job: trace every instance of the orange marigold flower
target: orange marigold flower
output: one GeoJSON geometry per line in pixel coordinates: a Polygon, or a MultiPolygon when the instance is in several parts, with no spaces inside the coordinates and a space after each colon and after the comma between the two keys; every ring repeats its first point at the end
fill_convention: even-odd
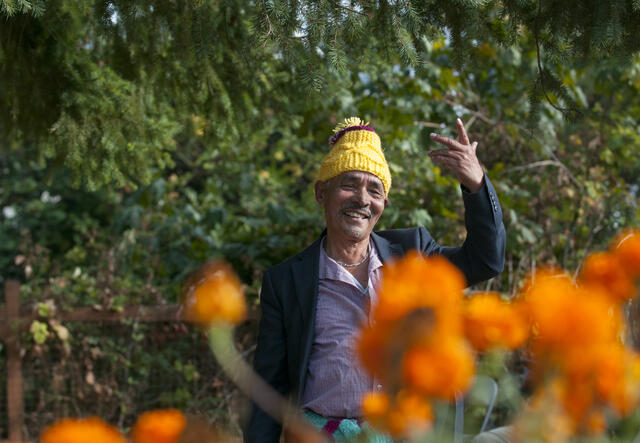
{"type": "Polygon", "coordinates": [[[416,346],[409,350],[405,357],[403,367],[403,374],[408,386],[424,395],[449,400],[455,399],[455,394],[465,392],[472,383],[475,371],[475,359],[470,349],[462,339],[455,337],[451,337],[428,346],[416,346]]]}
{"type": "Polygon", "coordinates": [[[573,422],[575,429],[588,432],[592,432],[589,415],[595,411],[599,411],[606,407],[610,407],[622,415],[628,415],[637,405],[640,376],[637,356],[618,342],[612,342],[568,350],[561,357],[556,368],[559,372],[563,388],[561,396],[563,406],[573,422]]]}
{"type": "Polygon", "coordinates": [[[588,414],[586,422],[586,427],[589,434],[594,435],[598,435],[603,433],[606,429],[607,425],[606,420],[604,414],[600,411],[593,411],[588,414]]]}
{"type": "Polygon", "coordinates": [[[379,429],[386,429],[386,420],[390,407],[390,402],[389,398],[385,393],[377,392],[369,392],[363,397],[361,406],[364,418],[375,427],[379,429]]]}
{"type": "Polygon", "coordinates": [[[523,345],[528,337],[530,327],[520,306],[504,302],[497,293],[484,293],[475,295],[465,303],[464,325],[465,335],[475,349],[485,351],[492,347],[502,347],[508,349],[514,349],[523,345]]]}
{"type": "Polygon", "coordinates": [[[186,424],[186,418],[179,410],[172,409],[149,411],[140,415],[133,428],[131,433],[134,443],[178,443],[180,435],[186,424]]]}
{"type": "Polygon", "coordinates": [[[573,425],[566,413],[560,401],[562,385],[558,377],[541,386],[533,395],[530,400],[524,407],[524,414],[517,418],[514,427],[515,440],[525,442],[534,441],[559,443],[568,441],[573,432],[573,425]]]}
{"type": "Polygon", "coordinates": [[[587,380],[581,377],[575,377],[569,380],[565,379],[561,395],[561,401],[564,408],[572,423],[574,433],[579,430],[589,411],[594,404],[595,400],[595,394],[593,389],[589,385],[587,380]]]}
{"type": "Polygon", "coordinates": [[[627,273],[620,260],[618,255],[610,252],[602,252],[589,255],[585,261],[581,274],[581,280],[585,285],[597,287],[609,295],[614,302],[623,302],[632,297],[635,292],[635,288],[631,279],[627,273]]]}
{"type": "Polygon", "coordinates": [[[39,442],[43,443],[128,443],[122,435],[117,429],[109,425],[102,420],[96,417],[82,419],[65,419],[54,424],[43,431],[39,442]]]}
{"type": "Polygon", "coordinates": [[[639,398],[640,366],[640,360],[636,353],[628,349],[619,343],[614,343],[599,347],[589,352],[591,362],[584,365],[593,367],[594,379],[594,389],[601,400],[623,415],[627,415],[636,407],[639,398]]]}
{"type": "Polygon", "coordinates": [[[576,287],[567,276],[556,276],[550,277],[546,272],[536,273],[534,281],[529,287],[525,296],[526,312],[533,327],[535,338],[533,345],[534,350],[545,352],[552,350],[562,351],[569,346],[585,346],[615,340],[620,330],[622,319],[618,309],[612,306],[609,300],[599,292],[576,287]]]}
{"type": "Polygon", "coordinates": [[[362,363],[364,368],[368,370],[370,374],[375,374],[379,376],[384,376],[387,372],[388,367],[394,364],[388,356],[390,346],[397,348],[401,347],[402,343],[389,343],[388,337],[390,336],[389,328],[384,325],[376,325],[375,327],[371,327],[361,330],[359,339],[357,343],[358,354],[362,363]]]}
{"type": "Polygon", "coordinates": [[[205,325],[220,322],[236,324],[245,319],[247,309],[241,282],[228,264],[221,261],[214,261],[204,265],[186,282],[183,294],[183,300],[188,320],[205,325]]]}
{"type": "Polygon", "coordinates": [[[408,391],[400,391],[392,403],[388,396],[383,393],[372,392],[365,395],[362,404],[363,414],[368,423],[381,430],[389,433],[394,437],[406,437],[426,432],[431,426],[433,419],[433,413],[429,401],[424,397],[408,391]]]}
{"type": "Polygon", "coordinates": [[[406,350],[417,344],[428,344],[436,340],[434,335],[435,325],[433,310],[426,308],[417,308],[394,322],[378,323],[361,331],[358,343],[358,350],[364,367],[386,381],[393,377],[399,366],[406,350]]]}
{"type": "Polygon", "coordinates": [[[379,300],[374,312],[375,322],[382,323],[396,321],[410,312],[420,308],[428,308],[433,309],[436,323],[434,332],[437,336],[442,333],[456,333],[461,330],[460,306],[462,302],[465,283],[464,277],[458,269],[443,257],[432,257],[426,258],[415,252],[411,252],[401,260],[396,261],[385,267],[379,292],[379,300]]]}
{"type": "Polygon", "coordinates": [[[640,278],[640,230],[634,229],[621,233],[614,241],[610,250],[618,257],[618,261],[628,274],[635,278],[640,278]]]}
{"type": "Polygon", "coordinates": [[[433,413],[430,403],[424,397],[408,391],[400,391],[396,397],[395,407],[389,413],[387,419],[387,429],[392,436],[399,437],[414,437],[423,434],[430,429],[433,419],[433,413]]]}

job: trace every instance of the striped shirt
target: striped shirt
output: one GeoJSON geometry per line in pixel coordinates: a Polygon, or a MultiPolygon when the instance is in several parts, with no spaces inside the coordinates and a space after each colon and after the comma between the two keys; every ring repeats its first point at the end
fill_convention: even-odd
{"type": "Polygon", "coordinates": [[[371,306],[375,306],[377,298],[375,290],[379,283],[382,272],[382,263],[372,240],[369,241],[371,250],[368,268],[368,283],[366,288],[361,285],[354,276],[327,255],[324,249],[325,236],[321,243],[319,265],[319,283],[315,329],[301,406],[325,417],[352,418],[361,416],[360,402],[364,393],[381,388],[363,369],[356,354],[355,343],[359,327],[371,321],[371,306]]]}

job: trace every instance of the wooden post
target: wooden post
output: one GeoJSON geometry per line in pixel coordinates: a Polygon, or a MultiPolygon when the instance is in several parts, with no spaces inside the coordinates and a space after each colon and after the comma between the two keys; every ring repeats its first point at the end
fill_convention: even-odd
{"type": "Polygon", "coordinates": [[[628,303],[626,307],[626,311],[628,331],[628,337],[629,343],[636,351],[640,351],[640,297],[635,297],[628,303]]]}
{"type": "Polygon", "coordinates": [[[18,326],[20,312],[20,286],[18,282],[14,280],[7,280],[5,285],[6,321],[9,333],[6,339],[7,353],[7,367],[8,371],[7,386],[7,393],[9,440],[12,441],[21,441],[23,437],[22,431],[23,431],[24,420],[23,415],[24,411],[23,404],[23,386],[21,364],[20,345],[19,341],[20,335],[20,329],[18,326]]]}

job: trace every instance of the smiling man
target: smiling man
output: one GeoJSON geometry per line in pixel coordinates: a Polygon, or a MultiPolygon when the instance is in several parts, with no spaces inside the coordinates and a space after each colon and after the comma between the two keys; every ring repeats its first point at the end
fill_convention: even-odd
{"type": "MultiPolygon", "coordinates": [[[[491,278],[501,272],[504,264],[505,234],[499,202],[492,185],[484,173],[476,156],[477,143],[470,143],[462,122],[457,119],[458,140],[432,134],[432,139],[446,147],[429,153],[432,160],[449,168],[461,182],[465,213],[466,239],[460,247],[440,246],[424,227],[373,232],[374,227],[387,206],[392,177],[381,147],[380,139],[372,127],[353,117],[337,127],[330,140],[331,150],[320,166],[315,187],[315,198],[324,211],[326,229],[319,239],[302,252],[265,272],[260,298],[262,312],[254,361],[255,370],[277,390],[303,409],[307,419],[337,441],[353,438],[368,430],[361,420],[360,400],[364,393],[383,388],[362,369],[355,354],[355,339],[359,326],[368,321],[371,308],[377,301],[376,291],[385,262],[416,249],[427,255],[440,254],[447,258],[463,272],[469,285],[491,278]]],[[[254,405],[245,438],[246,442],[279,442],[282,427],[254,405]]],[[[385,441],[385,436],[372,436],[369,441],[385,441]]]]}

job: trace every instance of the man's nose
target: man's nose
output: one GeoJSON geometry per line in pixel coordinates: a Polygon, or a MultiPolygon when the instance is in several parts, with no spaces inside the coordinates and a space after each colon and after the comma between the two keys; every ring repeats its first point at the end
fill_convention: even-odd
{"type": "Polygon", "coordinates": [[[367,199],[368,193],[367,193],[365,188],[363,187],[357,187],[356,190],[355,194],[356,200],[361,206],[366,206],[368,203],[367,199]]]}

